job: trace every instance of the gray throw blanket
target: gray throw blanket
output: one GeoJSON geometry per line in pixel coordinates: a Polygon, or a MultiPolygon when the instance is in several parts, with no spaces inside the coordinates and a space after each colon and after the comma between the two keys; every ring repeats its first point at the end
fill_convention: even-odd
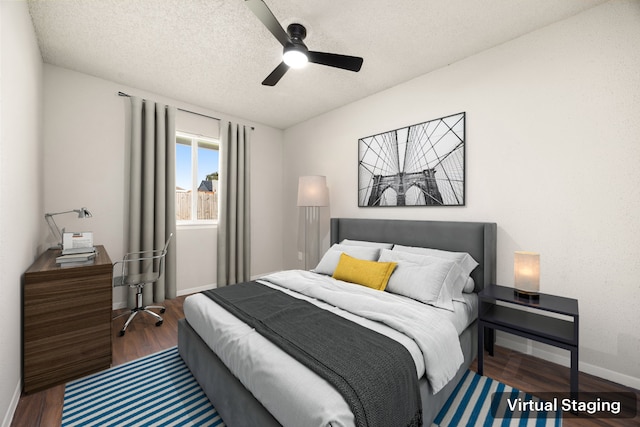
{"type": "Polygon", "coordinates": [[[342,395],[352,410],[357,427],[421,426],[422,422],[421,403],[415,364],[407,349],[394,340],[318,307],[308,302],[295,298],[257,282],[248,282],[203,292],[207,296],[238,318],[251,326],[286,352],[333,385],[342,395]]]}

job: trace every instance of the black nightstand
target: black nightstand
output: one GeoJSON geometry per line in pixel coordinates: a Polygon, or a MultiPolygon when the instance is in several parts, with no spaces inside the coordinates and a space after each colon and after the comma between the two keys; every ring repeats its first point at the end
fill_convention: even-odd
{"type": "Polygon", "coordinates": [[[496,285],[488,285],[479,294],[478,345],[478,374],[483,375],[483,369],[484,347],[493,356],[494,331],[499,330],[568,350],[571,354],[570,389],[572,396],[578,393],[578,351],[579,325],[578,300],[550,295],[541,293],[536,300],[524,300],[515,295],[513,288],[496,285]],[[569,320],[552,317],[544,312],[561,314],[569,320]],[[509,303],[509,306],[497,305],[497,301],[509,303]],[[526,307],[534,310],[524,310],[519,307],[526,307]]]}

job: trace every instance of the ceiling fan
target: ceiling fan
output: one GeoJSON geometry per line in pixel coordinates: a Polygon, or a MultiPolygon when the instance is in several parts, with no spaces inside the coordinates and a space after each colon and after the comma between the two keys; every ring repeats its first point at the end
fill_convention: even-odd
{"type": "Polygon", "coordinates": [[[359,57],[313,51],[309,51],[303,41],[306,36],[306,29],[303,25],[295,23],[290,24],[285,31],[263,0],[245,0],[245,3],[257,17],[283,46],[283,60],[262,83],[262,85],[273,86],[282,78],[289,68],[301,68],[309,62],[357,72],[359,71],[364,60],[359,57]]]}

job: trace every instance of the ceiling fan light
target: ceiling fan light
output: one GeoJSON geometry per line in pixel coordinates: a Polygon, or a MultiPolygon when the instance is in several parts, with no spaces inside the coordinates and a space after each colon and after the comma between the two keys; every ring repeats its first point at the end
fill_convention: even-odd
{"type": "Polygon", "coordinates": [[[308,58],[306,54],[302,51],[297,49],[289,49],[284,52],[283,56],[283,60],[289,67],[294,68],[301,68],[305,66],[308,62],[308,58]]]}

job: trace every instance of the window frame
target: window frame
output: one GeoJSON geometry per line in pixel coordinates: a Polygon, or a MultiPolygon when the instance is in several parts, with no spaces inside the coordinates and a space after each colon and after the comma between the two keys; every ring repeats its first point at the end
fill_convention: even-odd
{"type": "MultiPolygon", "coordinates": [[[[191,205],[192,219],[184,220],[175,219],[177,227],[184,227],[195,228],[199,227],[206,228],[210,228],[217,227],[218,219],[198,219],[193,217],[197,214],[197,197],[195,197],[199,185],[198,178],[198,150],[202,145],[215,147],[218,152],[218,162],[220,159],[220,140],[217,138],[181,131],[175,131],[175,150],[179,144],[178,139],[186,139],[190,140],[191,156],[191,189],[192,194],[191,201],[191,205]]],[[[177,191],[177,182],[174,191],[174,198],[177,191]]],[[[177,160],[175,166],[177,176],[177,160]]],[[[218,164],[218,174],[219,172],[219,162],[218,164]]],[[[219,218],[219,210],[217,215],[219,218]]]]}

